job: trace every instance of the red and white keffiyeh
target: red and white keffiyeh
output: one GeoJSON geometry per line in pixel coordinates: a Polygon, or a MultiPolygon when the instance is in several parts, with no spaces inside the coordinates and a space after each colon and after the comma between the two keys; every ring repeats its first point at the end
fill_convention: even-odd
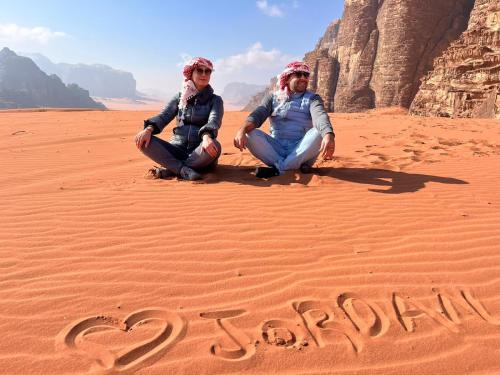
{"type": "Polygon", "coordinates": [[[213,65],[211,61],[205,58],[199,57],[195,57],[186,63],[183,69],[184,80],[180,98],[180,107],[185,108],[189,99],[196,95],[198,92],[194,83],[192,80],[192,76],[194,71],[197,67],[203,67],[208,68],[213,71],[213,65]]]}
{"type": "Polygon", "coordinates": [[[290,97],[291,93],[290,89],[287,84],[287,82],[291,74],[298,72],[310,73],[309,67],[304,63],[300,61],[295,61],[286,65],[285,69],[277,76],[278,82],[277,80],[278,92],[278,101],[282,103],[286,101],[290,97]]]}

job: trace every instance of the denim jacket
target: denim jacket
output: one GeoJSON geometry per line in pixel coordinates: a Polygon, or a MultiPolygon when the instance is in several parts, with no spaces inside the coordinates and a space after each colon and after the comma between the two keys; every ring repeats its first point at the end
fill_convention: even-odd
{"type": "Polygon", "coordinates": [[[254,123],[257,127],[261,126],[267,118],[270,118],[270,128],[271,134],[274,138],[281,139],[297,140],[302,138],[308,130],[314,126],[320,133],[323,138],[328,133],[334,133],[331,123],[327,114],[320,96],[309,91],[299,94],[292,94],[290,98],[285,102],[280,104],[275,93],[267,95],[262,101],[261,105],[256,108],[248,117],[247,121],[254,123]]]}
{"type": "Polygon", "coordinates": [[[154,127],[153,134],[159,134],[176,116],[177,122],[176,126],[173,130],[173,135],[170,141],[173,144],[191,149],[195,148],[201,143],[203,133],[207,133],[214,139],[216,139],[221,123],[223,115],[223,102],[221,97],[214,94],[213,89],[209,85],[187,102],[187,106],[182,109],[179,107],[180,93],[176,94],[167,104],[161,113],[144,121],[144,127],[151,125],[154,127]]]}

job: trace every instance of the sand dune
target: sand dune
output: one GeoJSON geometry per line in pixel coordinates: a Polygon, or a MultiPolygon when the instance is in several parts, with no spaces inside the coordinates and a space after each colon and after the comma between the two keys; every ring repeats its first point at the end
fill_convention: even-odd
{"type": "Polygon", "coordinates": [[[337,137],[336,159],[318,163],[315,175],[290,173],[270,181],[256,179],[252,173],[256,160],[232,147],[232,137],[246,113],[227,112],[220,135],[223,148],[219,169],[200,183],[171,180],[145,180],[142,175],[152,164],[135,149],[132,138],[150,112],[0,112],[0,160],[2,171],[0,178],[0,313],[3,338],[0,342],[0,361],[3,374],[349,374],[500,374],[500,212],[499,208],[500,148],[498,120],[458,120],[409,117],[397,109],[361,114],[333,114],[337,137]]]}

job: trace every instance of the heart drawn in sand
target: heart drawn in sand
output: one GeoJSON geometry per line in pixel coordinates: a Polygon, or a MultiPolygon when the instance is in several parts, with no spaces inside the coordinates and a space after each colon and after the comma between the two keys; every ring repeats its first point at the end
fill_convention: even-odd
{"type": "Polygon", "coordinates": [[[183,337],[187,327],[186,323],[178,314],[155,308],[134,311],[123,320],[112,317],[102,316],[91,316],[72,323],[63,329],[56,337],[56,350],[70,350],[87,356],[95,361],[93,369],[101,374],[123,373],[131,373],[155,361],[183,337]],[[103,345],[85,340],[85,336],[93,332],[108,330],[120,330],[127,333],[133,328],[150,321],[158,321],[162,324],[158,327],[158,331],[152,338],[127,347],[116,353],[110,350],[103,345]]]}

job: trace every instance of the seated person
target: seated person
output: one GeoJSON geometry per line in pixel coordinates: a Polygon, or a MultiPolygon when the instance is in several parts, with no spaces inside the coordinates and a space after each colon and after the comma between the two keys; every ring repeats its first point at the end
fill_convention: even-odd
{"type": "Polygon", "coordinates": [[[203,177],[199,173],[214,168],[221,153],[221,145],[216,139],[223,115],[223,102],[221,97],[216,95],[209,83],[213,69],[212,63],[207,59],[199,57],[191,60],[184,66],[183,73],[185,78],[182,91],[174,96],[160,114],[144,121],[144,129],[135,136],[135,143],[139,150],[162,167],[149,169],[149,175],[153,178],[166,178],[175,176],[187,180],[198,180],[203,177]],[[165,141],[155,136],[161,132],[176,117],[177,123],[170,141],[165,141]]]}
{"type": "Polygon", "coordinates": [[[313,165],[320,153],[324,159],[331,159],[335,150],[335,136],[329,119],[320,96],[307,90],[309,75],[309,67],[301,62],[291,62],[278,77],[279,90],[266,96],[261,103],[248,117],[245,123],[238,131],[234,139],[234,145],[241,150],[248,148],[253,155],[269,167],[257,167],[256,176],[260,178],[268,178],[282,174],[286,170],[300,169],[304,173],[311,173],[313,165]],[[270,135],[256,128],[260,127],[270,116],[270,135]]]}

